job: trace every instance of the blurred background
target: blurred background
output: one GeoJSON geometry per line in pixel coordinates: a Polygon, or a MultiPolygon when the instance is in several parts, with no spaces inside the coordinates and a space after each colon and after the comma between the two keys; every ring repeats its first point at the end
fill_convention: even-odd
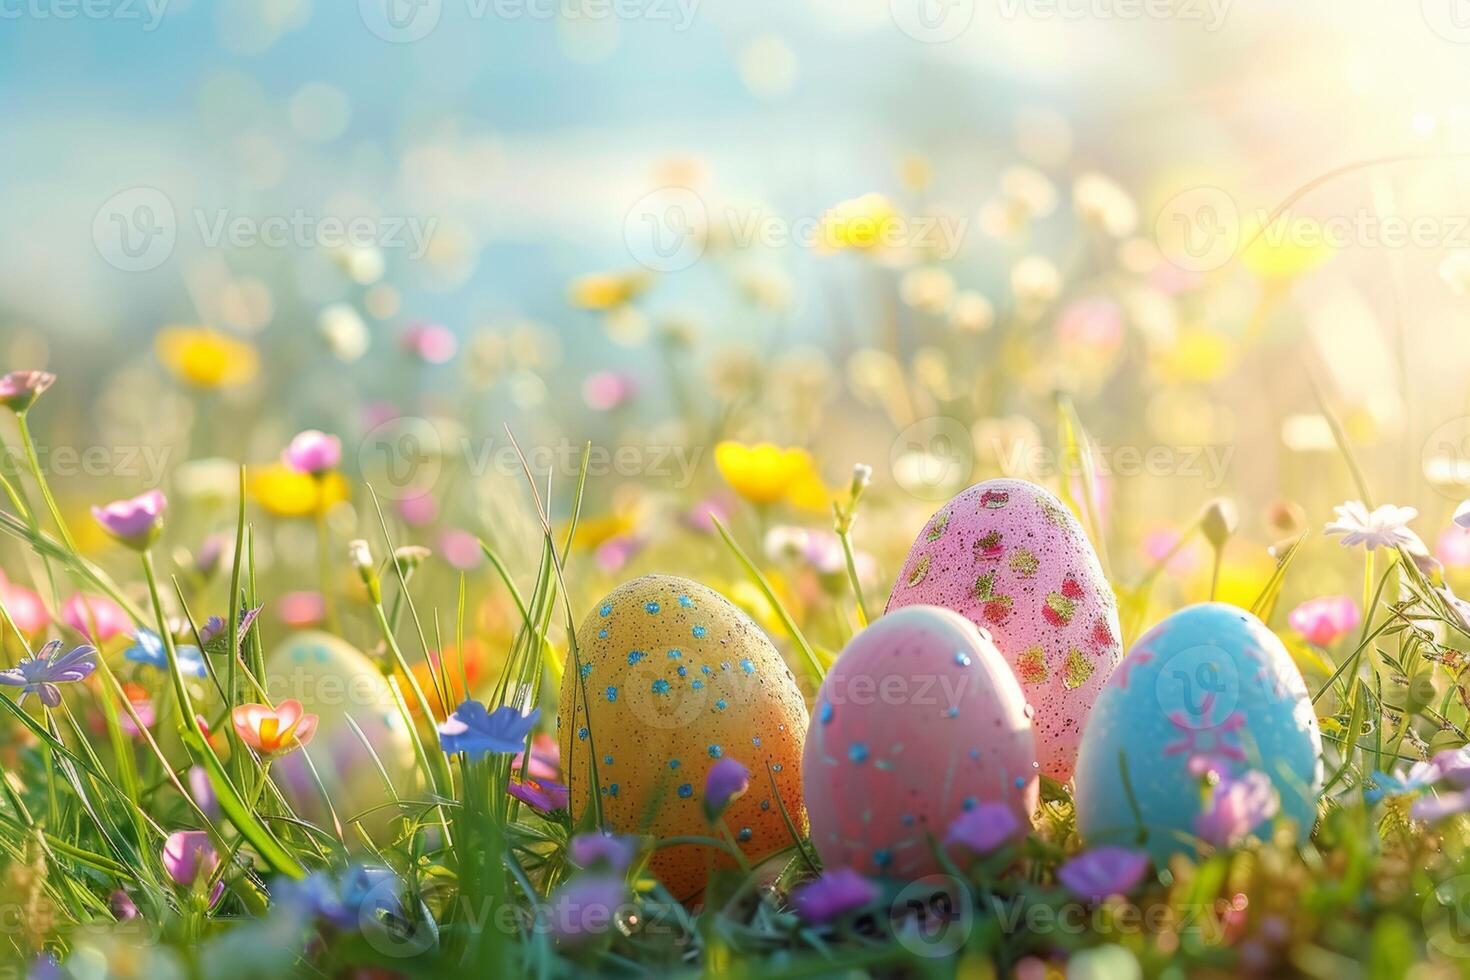
{"type": "MultiPolygon", "coordinates": [[[[784,520],[825,524],[855,462],[876,467],[869,539],[883,589],[928,512],[960,486],[1001,473],[1061,484],[1060,394],[1092,436],[1104,527],[1118,576],[1141,574],[1219,494],[1239,502],[1248,583],[1270,572],[1266,545],[1329,519],[1331,505],[1359,495],[1333,434],[1334,421],[1359,455],[1375,498],[1421,508],[1420,534],[1455,568],[1470,564],[1470,546],[1438,536],[1470,482],[1465,312],[1470,290],[1469,3],[1206,0],[252,0],[11,0],[0,9],[0,79],[7,89],[0,231],[0,353],[7,368],[48,368],[62,377],[35,420],[67,508],[162,483],[178,498],[229,498],[234,468],[183,464],[217,459],[270,467],[293,432],[314,426],[343,437],[349,472],[372,479],[403,525],[440,547],[446,533],[506,535],[530,548],[524,483],[501,426],[509,425],[561,482],[552,510],[563,517],[581,441],[636,454],[589,480],[589,538],[608,574],[715,559],[648,550],[712,507],[726,509],[750,541],[784,520]],[[744,510],[713,449],[722,439],[809,451],[821,486],[805,499],[744,510]]],[[[342,536],[359,533],[372,505],[358,496],[333,514],[342,536]]],[[[232,504],[185,523],[180,539],[233,522],[232,504]]],[[[265,485],[254,496],[275,516],[305,513],[265,485]]],[[[310,526],[288,528],[277,545],[310,551],[310,526]]]]}

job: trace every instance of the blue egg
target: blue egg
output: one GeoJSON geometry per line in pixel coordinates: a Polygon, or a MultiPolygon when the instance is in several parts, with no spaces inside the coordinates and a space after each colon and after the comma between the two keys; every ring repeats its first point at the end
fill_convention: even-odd
{"type": "Polygon", "coordinates": [[[1299,840],[1305,841],[1313,826],[1323,781],[1320,732],[1306,685],[1279,638],[1251,613],[1221,602],[1190,606],[1165,619],[1138,640],[1102,690],[1088,720],[1081,743],[1075,779],[1075,799],[1079,831],[1086,842],[1144,847],[1160,865],[1173,853],[1198,854],[1211,779],[1241,780],[1268,777],[1280,801],[1276,817],[1262,820],[1251,832],[1264,837],[1276,818],[1294,821],[1299,840]]]}

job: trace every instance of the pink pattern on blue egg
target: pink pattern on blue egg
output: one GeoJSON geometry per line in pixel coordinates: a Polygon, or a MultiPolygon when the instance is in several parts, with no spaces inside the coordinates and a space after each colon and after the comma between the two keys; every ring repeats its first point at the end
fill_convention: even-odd
{"type": "Polygon", "coordinates": [[[889,611],[921,603],[953,609],[987,631],[1013,670],[1029,703],[1035,708],[1037,754],[1043,773],[1064,782],[1072,773],[1086,719],[1098,695],[1122,656],[1115,599],[1090,542],[1074,516],[1055,496],[1040,486],[1021,480],[999,479],[977,484],[955,496],[931,518],[912,547],[888,603],[889,611]]]}
{"type": "Polygon", "coordinates": [[[1029,707],[999,651],[968,620],[946,609],[920,605],[886,615],[852,638],[822,683],[803,755],[804,787],[813,841],[826,867],[851,867],[864,874],[910,879],[940,871],[928,838],[942,839],[952,821],[981,802],[1010,805],[1023,829],[1037,805],[1039,780],[1029,707]]]}

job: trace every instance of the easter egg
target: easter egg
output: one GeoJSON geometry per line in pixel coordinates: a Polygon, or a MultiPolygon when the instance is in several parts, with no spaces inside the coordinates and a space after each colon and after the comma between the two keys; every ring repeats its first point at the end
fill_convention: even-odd
{"type": "MultiPolygon", "coordinates": [[[[567,664],[560,696],[558,735],[574,818],[585,812],[595,785],[605,827],[615,832],[649,834],[659,838],[713,835],[704,811],[705,779],[717,760],[733,758],[751,772],[749,790],[728,806],[723,818],[731,836],[752,862],[794,843],[781,809],[801,833],[807,825],[798,766],[809,717],[795,678],[765,634],[742,612],[715,591],[685,578],[650,574],[623,584],[598,603],[577,631],[579,661],[567,664]]],[[[707,845],[683,844],[654,851],[650,868],[678,900],[693,898],[704,887],[710,867],[732,867],[733,857],[707,845]]]]}
{"type": "Polygon", "coordinates": [[[911,548],[888,602],[889,611],[917,604],[937,605],[956,611],[987,631],[1014,673],[1029,704],[1033,706],[1038,760],[1043,774],[1062,782],[1071,776],[1086,717],[1101,688],[1121,658],[1116,601],[1092,547],[1078,521],[1056,497],[1043,488],[1022,480],[999,479],[977,484],[958,494],[934,514],[911,548]]]}
{"type": "Polygon", "coordinates": [[[915,605],[883,616],[855,636],[846,646],[821,684],[803,758],[803,779],[813,841],[826,867],[849,867],[865,874],[912,879],[940,871],[929,837],[942,840],[952,821],[981,803],[1000,803],[1013,809],[1019,828],[1029,828],[1039,784],[1030,710],[1006,662],[992,642],[967,619],[947,609],[915,605]]]}
{"type": "Polygon", "coordinates": [[[1188,607],[1166,618],[1138,640],[1101,693],[1090,717],[1078,759],[1075,798],[1079,831],[1088,843],[1136,844],[1142,827],[1143,843],[1160,864],[1174,851],[1195,852],[1209,772],[1222,779],[1241,779],[1253,772],[1266,774],[1278,795],[1280,813],[1294,820],[1300,840],[1310,834],[1323,781],[1320,734],[1306,685],[1278,637],[1253,615],[1233,605],[1209,603],[1188,607]]]}
{"type": "MultiPolygon", "coordinates": [[[[318,777],[343,825],[350,819],[393,799],[378,768],[379,761],[400,797],[413,794],[419,778],[409,732],[382,673],[370,659],[345,641],[323,631],[295,632],[268,656],[262,684],[274,705],[291,698],[301,701],[306,712],[319,715],[318,729],[308,745],[276,760],[270,769],[288,802],[300,816],[330,830],[330,817],[317,784],[318,777]]],[[[393,807],[383,807],[362,818],[363,826],[381,840],[398,814],[393,807]]]]}

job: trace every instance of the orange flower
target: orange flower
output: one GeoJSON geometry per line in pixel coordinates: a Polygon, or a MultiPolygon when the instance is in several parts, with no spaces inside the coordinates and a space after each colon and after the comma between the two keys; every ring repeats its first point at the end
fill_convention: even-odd
{"type": "Polygon", "coordinates": [[[287,699],[274,709],[262,704],[246,704],[235,707],[232,712],[232,719],[235,729],[241,740],[264,759],[287,754],[308,744],[315,732],[319,720],[317,715],[304,713],[303,706],[297,699],[287,699]]]}

